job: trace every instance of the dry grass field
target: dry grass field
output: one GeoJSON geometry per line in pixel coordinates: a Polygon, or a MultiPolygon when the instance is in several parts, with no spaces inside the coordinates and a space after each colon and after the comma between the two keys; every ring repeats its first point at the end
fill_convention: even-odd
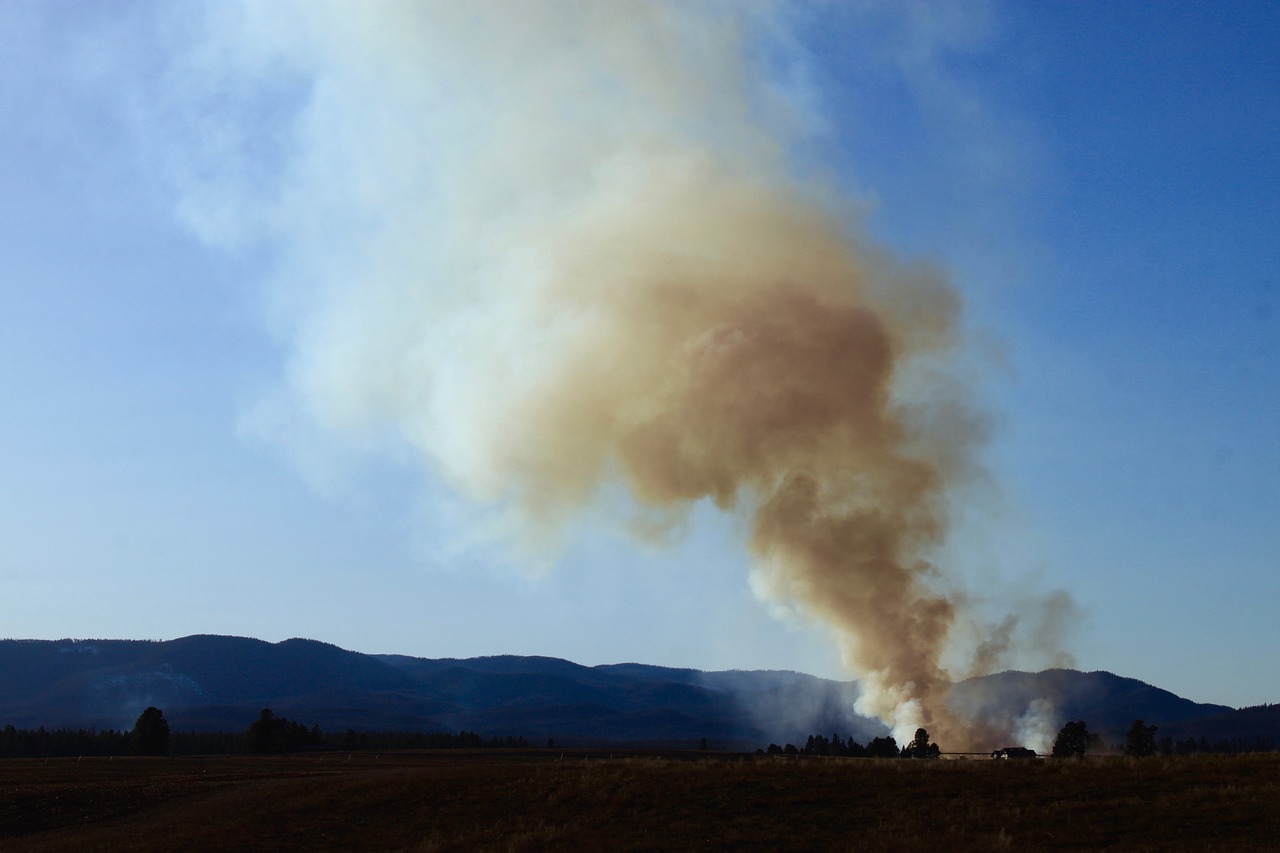
{"type": "Polygon", "coordinates": [[[342,850],[412,851],[625,850],[988,850],[993,849],[1280,850],[1280,755],[1010,762],[752,758],[700,754],[629,755],[487,750],[466,752],[305,755],[279,758],[67,759],[0,761],[0,849],[7,851],[342,850]]]}

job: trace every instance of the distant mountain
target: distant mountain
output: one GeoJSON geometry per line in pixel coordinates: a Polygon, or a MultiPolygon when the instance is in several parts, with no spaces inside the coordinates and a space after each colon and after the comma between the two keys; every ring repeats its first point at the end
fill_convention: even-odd
{"type": "Polygon", "coordinates": [[[1123,741],[1133,721],[1138,718],[1150,723],[1164,724],[1194,720],[1231,711],[1227,706],[1196,703],[1140,681],[1100,671],[1084,673],[1074,670],[1052,669],[1037,673],[1011,671],[963,681],[954,686],[949,704],[963,717],[996,722],[1008,720],[1011,710],[1023,709],[1020,716],[1026,720],[1025,729],[1036,725],[1034,717],[1041,716],[1054,735],[1064,721],[1085,720],[1091,732],[1099,733],[1108,742],[1123,741]]]}
{"type": "Polygon", "coordinates": [[[813,731],[836,731],[863,741],[885,732],[883,724],[852,713],[857,686],[792,672],[705,672],[631,664],[588,667],[555,658],[503,656],[456,660],[361,654],[312,640],[293,639],[274,644],[252,639],[201,635],[164,642],[113,640],[0,640],[0,723],[20,727],[129,728],[146,705],[161,707],[174,730],[244,730],[263,708],[334,733],[346,730],[474,731],[486,736],[523,736],[537,744],[554,737],[561,744],[643,743],[688,746],[703,738],[731,748],[805,739],[813,731]]]}
{"type": "MultiPolygon", "coordinates": [[[[0,725],[128,729],[147,705],[161,707],[174,730],[244,730],[263,708],[325,730],[475,731],[483,736],[522,736],[537,744],[551,737],[563,745],[638,744],[689,746],[703,738],[725,748],[752,748],[770,743],[803,742],[810,733],[837,733],[863,742],[888,732],[882,723],[853,713],[858,685],[776,670],[706,672],[629,663],[589,667],[556,658],[500,656],[465,659],[435,659],[356,653],[314,640],[294,639],[275,644],[247,638],[199,635],[163,642],[116,640],[0,640],[0,725]]],[[[1038,714],[1041,729],[1072,719],[1086,719],[1093,731],[1122,734],[1135,717],[1162,725],[1229,713],[1224,706],[1197,704],[1141,682],[1104,673],[1052,670],[1041,673],[1003,673],[956,684],[951,702],[960,712],[1008,728],[1038,714]]]]}

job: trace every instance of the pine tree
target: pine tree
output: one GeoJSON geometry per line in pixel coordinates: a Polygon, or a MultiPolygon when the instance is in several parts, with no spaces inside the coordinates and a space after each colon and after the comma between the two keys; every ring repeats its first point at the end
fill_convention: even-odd
{"type": "Polygon", "coordinates": [[[130,750],[134,755],[153,756],[168,755],[170,730],[162,711],[153,705],[144,710],[137,720],[131,734],[130,743],[130,750]]]}

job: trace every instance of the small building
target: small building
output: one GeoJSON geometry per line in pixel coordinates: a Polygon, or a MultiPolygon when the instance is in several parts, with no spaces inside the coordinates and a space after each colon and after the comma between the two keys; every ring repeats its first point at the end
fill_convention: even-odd
{"type": "Polygon", "coordinates": [[[1007,747],[993,751],[991,755],[993,759],[1002,759],[1006,760],[1017,759],[1033,759],[1039,756],[1033,749],[1017,746],[1015,747],[1007,747]]]}

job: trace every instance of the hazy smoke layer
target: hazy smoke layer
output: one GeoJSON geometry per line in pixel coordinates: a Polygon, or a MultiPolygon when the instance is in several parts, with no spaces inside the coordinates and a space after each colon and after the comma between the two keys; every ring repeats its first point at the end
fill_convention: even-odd
{"type": "Polygon", "coordinates": [[[787,152],[810,118],[778,8],[736,3],[490,3],[211,6],[208,21],[214,36],[177,77],[193,114],[222,110],[227,91],[254,93],[231,118],[245,132],[215,134],[207,163],[252,162],[242,173],[210,175],[176,165],[192,224],[211,240],[244,243],[266,233],[284,247],[277,317],[292,348],[291,395],[307,420],[362,436],[394,429],[465,494],[514,508],[530,529],[552,532],[621,481],[639,505],[668,521],[704,498],[751,514],[758,589],[829,625],[864,688],[858,709],[892,722],[901,737],[921,724],[956,746],[965,738],[944,710],[948,677],[940,662],[957,609],[929,558],[944,537],[949,490],[970,472],[979,423],[946,368],[958,350],[958,300],[943,278],[872,249],[818,183],[800,180],[787,152]]]}

